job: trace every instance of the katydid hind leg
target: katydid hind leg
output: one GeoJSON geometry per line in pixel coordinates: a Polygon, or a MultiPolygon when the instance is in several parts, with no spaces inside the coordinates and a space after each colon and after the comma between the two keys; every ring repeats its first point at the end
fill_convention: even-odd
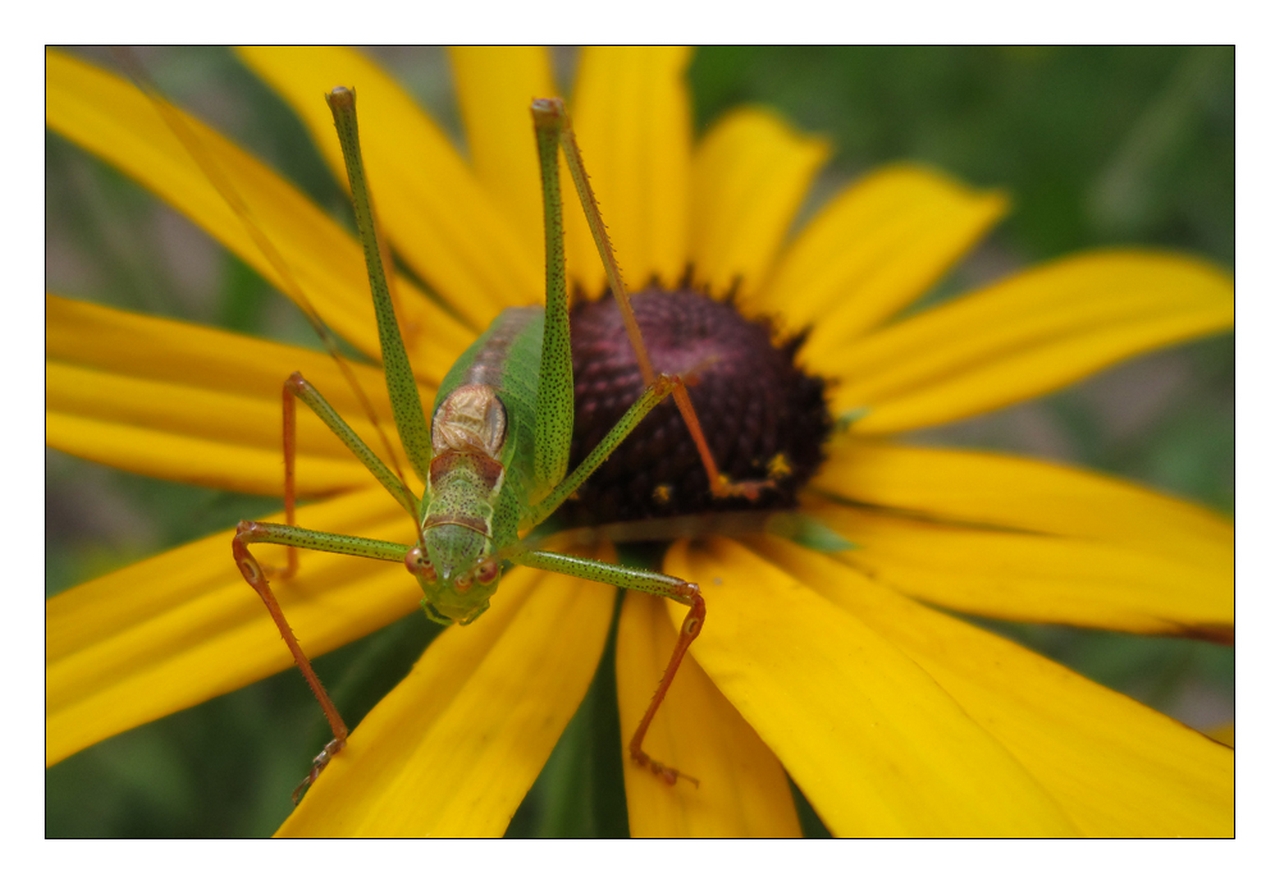
{"type": "Polygon", "coordinates": [[[285,466],[284,503],[286,525],[240,521],[232,540],[233,557],[242,576],[262,599],[280,634],[323,711],[333,736],[313,761],[308,775],[292,794],[294,804],[347,742],[348,728],[301,647],[269,583],[268,572],[281,579],[291,578],[298,570],[298,548],[310,548],[372,558],[403,560],[408,546],[312,531],[296,526],[296,470],[297,448],[296,398],[302,398],[416,519],[417,500],[405,485],[393,448],[373,407],[337,343],[278,249],[265,233],[227,175],[180,112],[169,105],[134,58],[126,50],[118,56],[171,131],[235,215],[273,270],[292,301],[297,304],[329,353],[379,437],[392,465],[389,469],[297,372],[282,387],[282,443],[285,466]],[[265,569],[248,549],[249,544],[264,542],[286,546],[287,562],[283,569],[265,569]]]}
{"type": "MultiPolygon", "coordinates": [[[[559,112],[554,121],[572,178],[600,257],[605,267],[610,288],[617,304],[644,383],[652,388],[657,376],[627,292],[599,206],[589,181],[570,121],[561,103],[557,102],[559,112]]],[[[716,497],[742,497],[755,501],[763,490],[775,487],[773,479],[734,481],[719,470],[685,383],[672,389],[672,396],[694,443],[704,470],[707,475],[712,495],[716,497]]],[[[696,379],[690,377],[683,379],[689,384],[696,379]]]]}
{"type": "Polygon", "coordinates": [[[565,274],[563,213],[559,174],[559,156],[563,146],[562,133],[568,125],[567,114],[561,99],[536,99],[531,106],[538,154],[544,214],[546,282],[546,299],[536,402],[534,473],[536,485],[548,492],[520,521],[528,527],[536,526],[549,517],[572,492],[578,488],[671,388],[669,379],[646,378],[648,388],[604,441],[566,478],[574,424],[574,384],[567,289],[565,274]]]}
{"type": "MultiPolygon", "coordinates": [[[[400,544],[314,531],[297,526],[297,438],[296,399],[301,398],[331,429],[417,522],[418,500],[405,483],[392,446],[373,407],[333,337],[282,256],[264,232],[231,181],[178,111],[170,107],[136,63],[126,57],[126,64],[161,116],[236,216],[320,338],[380,438],[392,466],[388,467],[298,372],[285,381],[282,391],[282,443],[285,466],[284,487],[285,525],[241,521],[232,539],[233,556],[242,576],[259,595],[326,717],[333,736],[313,762],[308,776],[293,794],[295,803],[345,744],[349,730],[299,643],[271,587],[268,574],[282,580],[297,574],[299,548],[324,550],[340,554],[403,562],[410,548],[400,544]],[[283,569],[265,569],[248,549],[253,542],[286,546],[287,564],[283,569]]],[[[354,93],[338,88],[329,99],[344,148],[383,346],[390,395],[398,432],[418,476],[425,475],[429,450],[429,432],[395,319],[358,151],[347,146],[355,140],[354,93]]]]}
{"type": "Polygon", "coordinates": [[[574,422],[574,388],[567,288],[565,272],[563,210],[559,176],[559,143],[558,118],[563,115],[563,105],[556,100],[539,99],[532,106],[543,200],[546,278],[544,325],[536,405],[534,476],[540,487],[549,488],[559,482],[567,472],[574,422]]]}
{"type": "Polygon", "coordinates": [[[352,196],[352,204],[364,253],[378,328],[385,376],[396,428],[415,473],[425,482],[431,462],[431,439],[417,384],[400,331],[384,266],[359,142],[355,91],[339,85],[326,95],[340,143],[352,196]]]}
{"type": "MultiPolygon", "coordinates": [[[[605,459],[666,395],[674,395],[697,445],[714,493],[755,496],[757,483],[730,484],[717,470],[691,404],[683,379],[655,373],[627,295],[596,202],[587,179],[563,102],[558,99],[535,100],[533,110],[543,184],[547,264],[547,310],[538,403],[539,446],[556,446],[555,455],[561,454],[558,424],[563,423],[572,433],[573,383],[563,251],[563,220],[559,190],[558,153],[563,150],[640,366],[647,389],[581,464],[532,509],[528,523],[536,525],[549,516],[605,459]],[[560,414],[567,413],[568,421],[559,421],[560,414]]],[[[697,780],[649,756],[643,749],[643,740],[693,640],[700,632],[706,616],[705,604],[697,585],[668,575],[545,551],[520,549],[507,556],[517,563],[669,598],[689,607],[678,640],[656,690],[628,745],[631,758],[671,785],[682,776],[697,785],[697,780]]],[[[544,480],[562,477],[569,447],[566,434],[560,471],[545,470],[544,480]]]]}

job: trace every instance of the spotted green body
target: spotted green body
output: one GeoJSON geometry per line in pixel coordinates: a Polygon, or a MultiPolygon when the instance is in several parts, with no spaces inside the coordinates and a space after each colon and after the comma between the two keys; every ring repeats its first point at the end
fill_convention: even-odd
{"type": "Polygon", "coordinates": [[[469,621],[478,615],[475,605],[486,602],[493,587],[471,587],[459,598],[450,581],[492,558],[495,552],[516,546],[522,516],[529,502],[550,489],[534,473],[539,375],[545,314],[541,308],[529,307],[505,310],[455,363],[442,382],[432,412],[432,461],[418,519],[426,553],[438,578],[436,587],[424,586],[428,614],[434,619],[469,621]]]}

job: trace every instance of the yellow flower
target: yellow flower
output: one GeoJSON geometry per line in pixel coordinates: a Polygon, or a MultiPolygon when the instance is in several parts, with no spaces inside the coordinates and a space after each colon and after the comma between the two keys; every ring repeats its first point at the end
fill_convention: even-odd
{"type": "MultiPolygon", "coordinates": [[[[585,50],[569,107],[627,278],[675,283],[689,261],[717,293],[739,279],[738,302],[749,315],[775,315],[789,333],[814,327],[799,356],[811,372],[834,380],[832,412],[849,417],[801,506],[860,548],[828,555],[775,537],[708,537],[672,545],[663,569],[702,585],[709,619],[645,744],[652,755],[700,778],[700,788],[670,787],[628,764],[627,805],[633,834],[790,834],[799,832],[788,773],[835,835],[1231,835],[1234,826],[1231,750],[1031,652],[939,610],[1134,632],[1226,637],[1233,632],[1232,526],[1194,506],[1102,476],[1011,457],[899,445],[889,435],[955,420],[1054,390],[1125,357],[1232,325],[1232,280],[1198,259],[1138,250],[1095,251],[1055,261],[905,319],[892,319],[926,291],[1001,216],[1005,201],[911,164],[881,169],[842,191],[792,239],[787,230],[828,148],[761,109],[734,111],[693,144],[682,49],[585,50]]],[[[408,677],[371,712],[281,830],[281,834],[501,834],[585,693],[606,642],[615,596],[599,586],[520,568],[504,578],[491,610],[473,624],[440,634],[408,677]]],[[[471,161],[466,161],[388,76],[353,52],[326,49],[244,50],[241,58],[292,104],[335,169],[342,163],[321,94],[339,82],[358,88],[364,148],[382,224],[398,256],[447,306],[402,277],[398,301],[414,365],[428,393],[467,344],[505,306],[542,302],[541,222],[528,99],[555,92],[546,55],[532,50],[457,50],[452,56],[471,161]]],[[[329,358],[309,350],[48,297],[48,443],[72,454],[155,477],[264,494],[280,493],[279,396],[283,378],[300,369],[368,439],[375,434],[329,358]]],[[[110,736],[291,666],[275,628],[233,566],[226,532],[64,592],[48,603],[48,763],[110,736]]],[[[48,57],[48,126],[151,187],[293,298],[301,298],[210,181],[197,156],[221,171],[325,323],[364,354],[379,352],[358,243],[272,172],[193,120],[199,147],[185,148],[146,97],[119,79],[52,51],[48,57]]],[[[291,623],[311,655],[340,646],[416,609],[421,592],[399,567],[304,551],[298,578],[278,588],[291,623]]],[[[325,500],[299,509],[300,525],[405,542],[414,533],[403,512],[331,435],[304,415],[299,435],[300,493],[325,500]]],[[[625,738],[650,696],[685,609],[628,593],[618,629],[618,694],[625,738]]],[[[601,291],[604,276],[578,212],[566,212],[570,276],[587,291],[601,291]]],[[[391,421],[377,371],[356,367],[383,421],[391,421]]]]}

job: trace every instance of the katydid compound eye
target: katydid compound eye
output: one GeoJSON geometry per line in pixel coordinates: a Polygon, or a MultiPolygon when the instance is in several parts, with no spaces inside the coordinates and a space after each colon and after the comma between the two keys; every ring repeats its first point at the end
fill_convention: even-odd
{"type": "Polygon", "coordinates": [[[498,576],[499,568],[497,561],[493,559],[486,559],[479,564],[476,573],[476,580],[482,585],[487,585],[493,582],[498,576]]]}
{"type": "Polygon", "coordinates": [[[436,572],[421,547],[414,547],[407,552],[404,560],[406,568],[413,574],[429,581],[436,581],[436,572]]]}

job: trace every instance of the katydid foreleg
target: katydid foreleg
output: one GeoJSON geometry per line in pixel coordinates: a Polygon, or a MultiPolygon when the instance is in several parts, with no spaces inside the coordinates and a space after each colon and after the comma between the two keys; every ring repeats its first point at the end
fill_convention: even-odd
{"type": "Polygon", "coordinates": [[[296,663],[321,707],[334,736],[315,758],[308,776],[293,792],[293,801],[297,803],[301,794],[319,775],[332,758],[345,744],[349,732],[345,723],[296,638],[270,586],[265,573],[248,548],[250,543],[268,543],[284,545],[292,555],[300,548],[392,561],[404,561],[410,547],[389,542],[316,531],[295,526],[241,520],[232,541],[233,556],[242,575],[263,601],[296,663]]]}
{"type": "Polygon", "coordinates": [[[233,556],[242,574],[262,599],[295,661],[320,705],[331,727],[333,737],[314,760],[310,773],[294,792],[294,802],[345,744],[348,729],[296,638],[269,584],[267,572],[247,549],[249,543],[269,543],[285,546],[289,564],[271,575],[279,579],[289,579],[297,571],[297,550],[302,548],[391,561],[403,561],[411,568],[410,547],[400,544],[310,530],[296,526],[296,400],[301,399],[349,449],[415,520],[420,502],[398,475],[386,466],[350,426],[300,373],[296,372],[282,385],[283,445],[285,457],[285,505],[286,525],[240,521],[233,539],[233,556]]]}

